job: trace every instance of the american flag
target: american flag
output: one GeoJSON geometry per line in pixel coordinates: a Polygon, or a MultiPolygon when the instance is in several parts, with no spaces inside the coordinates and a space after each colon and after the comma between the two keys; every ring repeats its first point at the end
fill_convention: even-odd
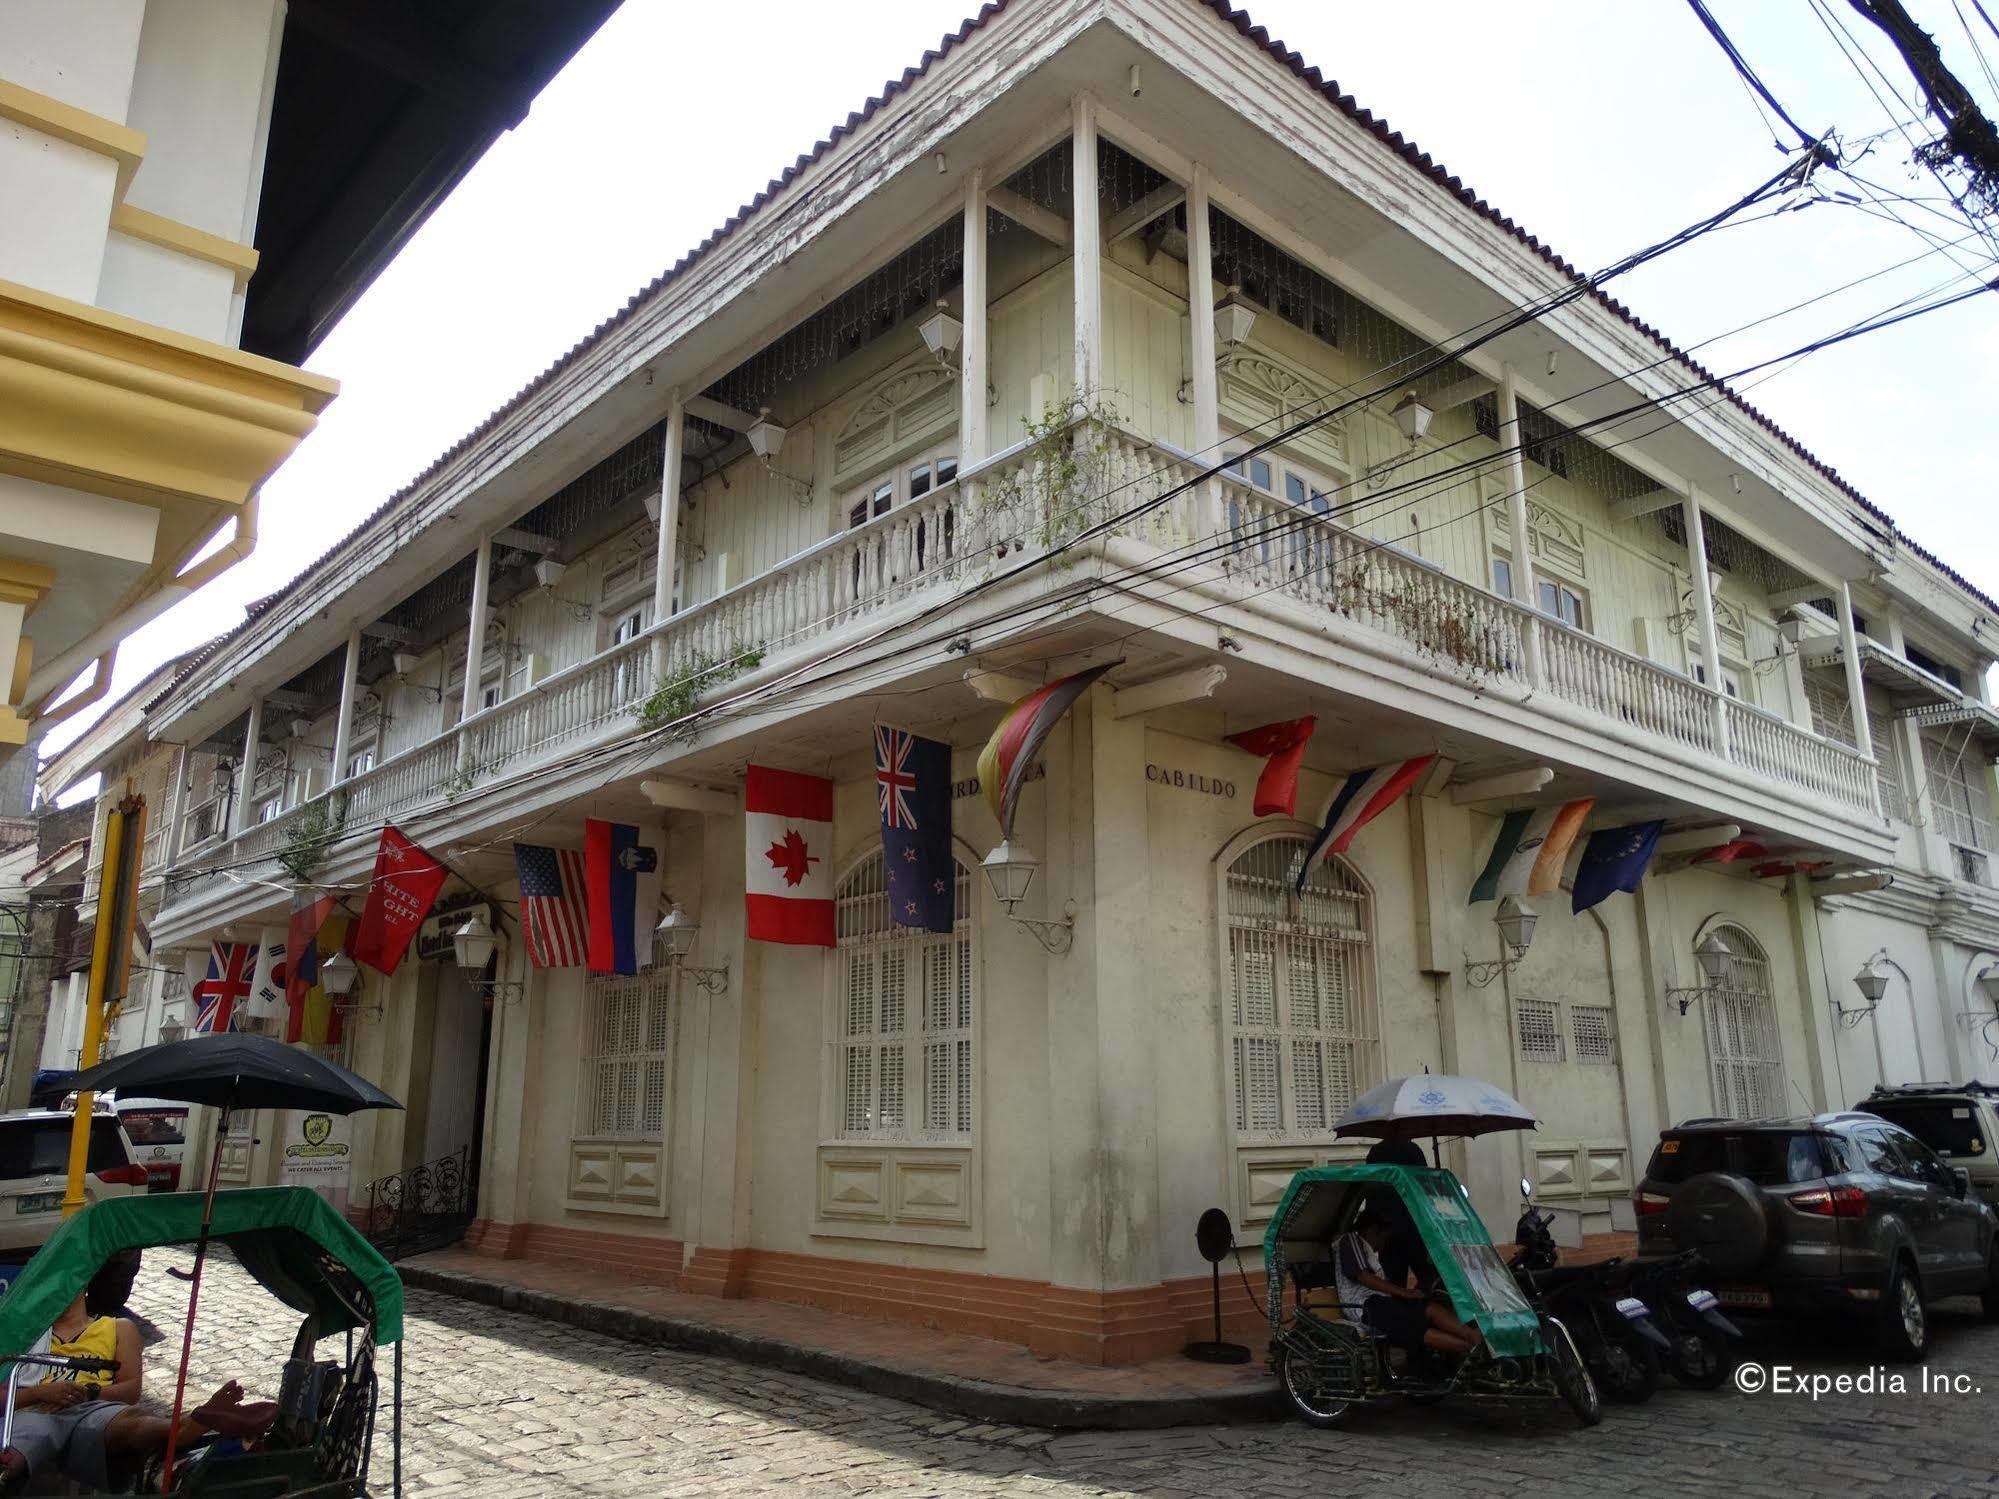
{"type": "Polygon", "coordinates": [[[522,920],[530,962],[538,968],[584,966],[588,952],[584,858],[582,851],[516,844],[514,848],[520,885],[522,920]]]}
{"type": "Polygon", "coordinates": [[[192,988],[192,996],[197,1006],[193,1029],[195,1034],[220,1034],[233,1029],[235,1005],[250,996],[257,951],[256,943],[212,943],[206,977],[192,988]]]}
{"type": "Polygon", "coordinates": [[[877,725],[875,729],[876,767],[881,820],[885,828],[915,829],[918,824],[912,796],[918,782],[909,761],[915,737],[903,730],[877,725]]]}

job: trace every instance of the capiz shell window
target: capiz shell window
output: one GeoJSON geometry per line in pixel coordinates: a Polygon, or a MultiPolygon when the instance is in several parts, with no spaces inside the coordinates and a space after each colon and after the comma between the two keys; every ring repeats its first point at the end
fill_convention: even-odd
{"type": "Polygon", "coordinates": [[[832,1023],[833,1135],[842,1140],[969,1142],[975,1130],[977,1075],[976,1042],[976,974],[972,937],[973,893],[967,868],[954,860],[954,927],[950,933],[930,933],[897,925],[890,916],[884,858],[879,848],[849,871],[836,890],[837,966],[832,1023]]]}
{"type": "Polygon", "coordinates": [[[1369,895],[1342,858],[1319,862],[1309,872],[1301,894],[1293,887],[1311,841],[1300,836],[1281,836],[1257,843],[1231,862],[1225,880],[1228,981],[1226,1026],[1235,1129],[1239,1137],[1275,1139],[1325,1136],[1355,1098],[1378,1078],[1376,998],[1369,895]]]}

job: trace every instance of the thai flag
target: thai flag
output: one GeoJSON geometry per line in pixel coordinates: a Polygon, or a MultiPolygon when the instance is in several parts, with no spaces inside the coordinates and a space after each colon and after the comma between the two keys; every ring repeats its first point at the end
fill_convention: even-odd
{"type": "Polygon", "coordinates": [[[584,859],[588,922],[588,967],[594,973],[638,974],[641,954],[649,950],[652,920],[658,904],[657,851],[639,844],[640,829],[635,826],[586,818],[584,859]]]}
{"type": "Polygon", "coordinates": [[[1298,871],[1295,890],[1302,895],[1310,870],[1322,857],[1345,852],[1357,833],[1403,794],[1437,757],[1432,753],[1401,761],[1352,772],[1335,793],[1328,807],[1319,833],[1298,871]]]}

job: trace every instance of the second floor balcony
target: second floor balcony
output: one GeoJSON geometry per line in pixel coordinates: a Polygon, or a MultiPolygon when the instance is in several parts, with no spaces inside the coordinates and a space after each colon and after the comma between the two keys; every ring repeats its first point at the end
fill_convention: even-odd
{"type": "MultiPolygon", "coordinates": [[[[263,820],[182,847],[160,921],[166,936],[197,929],[317,853],[330,877],[366,869],[374,840],[353,836],[392,821],[436,838],[489,825],[566,774],[601,777],[609,747],[631,745],[623,775],[715,772],[744,746],[745,725],[809,717],[859,679],[867,692],[925,689],[963,695],[966,668],[1022,661],[1052,623],[1107,652],[1166,607],[1201,626],[1160,636],[1142,668],[1147,679],[1201,663],[1291,683],[1299,701],[1330,695],[1369,727],[1350,755],[1365,764],[1368,744],[1445,740],[1464,764],[1546,764],[1590,787],[1608,807],[1744,823],[1827,857],[1876,861],[1892,848],[1870,757],[1310,511],[1126,427],[1080,418],[1038,439],[1014,445],[914,499],[538,680],[455,725],[321,787],[295,776],[288,806],[271,794],[247,802],[263,820]]],[[[1214,704],[1232,712],[1232,686],[1214,704]]]]}

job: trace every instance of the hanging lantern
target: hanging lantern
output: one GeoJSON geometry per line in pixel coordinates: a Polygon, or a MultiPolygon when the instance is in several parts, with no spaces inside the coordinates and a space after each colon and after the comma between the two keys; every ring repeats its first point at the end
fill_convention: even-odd
{"type": "Polygon", "coordinates": [[[769,407],[760,408],[759,418],[747,429],[745,436],[752,451],[767,467],[781,451],[788,429],[769,420],[769,407]]]}
{"type": "Polygon", "coordinates": [[[1731,949],[1718,933],[1711,932],[1695,947],[1695,955],[1705,981],[1711,987],[1720,985],[1727,974],[1734,955],[1731,949]]]}
{"type": "Polygon", "coordinates": [[[1039,866],[1039,860],[1024,846],[1017,846],[1004,839],[981,863],[996,898],[1009,914],[1025,899],[1039,866]]]}
{"type": "Polygon", "coordinates": [[[1391,413],[1403,435],[1412,447],[1427,436],[1434,414],[1433,410],[1411,391],[1393,408],[1391,413]]]}
{"type": "Polygon", "coordinates": [[[476,973],[483,973],[496,951],[496,937],[484,911],[475,911],[453,935],[454,956],[458,967],[476,973]]]}
{"type": "Polygon", "coordinates": [[[670,959],[677,962],[690,955],[700,930],[699,923],[685,912],[678,902],[674,902],[667,913],[656,926],[655,933],[656,940],[664,944],[670,959]]]}
{"type": "Polygon", "coordinates": [[[1494,918],[1504,940],[1515,958],[1521,958],[1529,948],[1539,916],[1527,903],[1509,894],[1500,901],[1494,918]]]}

